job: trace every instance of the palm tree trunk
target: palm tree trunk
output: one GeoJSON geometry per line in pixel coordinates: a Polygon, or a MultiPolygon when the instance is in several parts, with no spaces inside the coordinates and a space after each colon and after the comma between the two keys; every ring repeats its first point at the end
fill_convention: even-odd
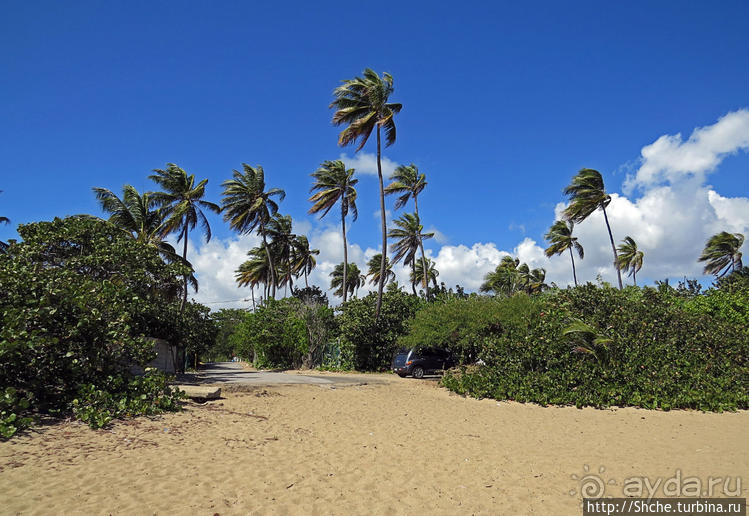
{"type": "Polygon", "coordinates": [[[380,204],[382,231],[382,252],[380,270],[380,280],[378,286],[378,294],[377,298],[375,318],[378,322],[381,308],[386,266],[387,238],[387,233],[386,218],[384,196],[384,188],[381,163],[381,135],[380,126],[377,124],[377,161],[380,197],[380,204]]]}
{"type": "Polygon", "coordinates": [[[634,286],[637,286],[636,281],[636,272],[633,268],[632,272],[633,276],[633,280],[634,286]]]}
{"type": "Polygon", "coordinates": [[[346,304],[347,294],[347,264],[348,266],[347,257],[347,242],[345,221],[344,206],[344,199],[341,199],[342,232],[343,238],[344,256],[342,286],[343,298],[343,303],[346,304]]]}
{"type": "Polygon", "coordinates": [[[308,281],[308,276],[306,267],[305,265],[304,274],[305,280],[305,284],[306,288],[309,288],[308,281]]]}
{"type": "Polygon", "coordinates": [[[569,247],[569,250],[571,258],[573,271],[573,275],[575,287],[579,286],[577,280],[576,275],[576,270],[575,266],[574,257],[572,249],[572,247],[569,247]]]}
{"type": "Polygon", "coordinates": [[[254,286],[251,286],[251,293],[253,308],[253,312],[255,312],[256,307],[254,295],[254,286]]]}
{"type": "Polygon", "coordinates": [[[416,280],[415,259],[416,258],[412,259],[412,287],[413,295],[416,296],[417,294],[415,288],[416,280]]]}
{"type": "MultiPolygon", "coordinates": [[[[425,253],[423,246],[423,242],[421,238],[419,240],[419,244],[422,256],[422,267],[423,273],[422,284],[425,290],[426,297],[427,301],[429,300],[428,277],[428,270],[427,272],[425,253]]],[[[418,205],[417,196],[414,194],[415,213],[420,225],[420,219],[418,209],[418,205]]]]}
{"type": "Polygon", "coordinates": [[[602,206],[604,216],[609,235],[613,253],[614,257],[614,264],[617,274],[618,278],[619,290],[623,289],[623,285],[621,275],[621,271],[618,265],[618,256],[616,248],[607,215],[605,208],[602,206]]]}
{"type": "MultiPolygon", "coordinates": [[[[180,307],[180,312],[183,311],[185,305],[187,300],[188,284],[188,275],[183,275],[184,287],[183,296],[180,307]]],[[[188,227],[186,223],[183,230],[183,253],[182,257],[185,263],[186,261],[187,249],[188,227]]]]}
{"type": "Polygon", "coordinates": [[[275,299],[276,287],[276,281],[274,267],[272,258],[269,247],[267,243],[266,234],[264,224],[260,223],[260,229],[262,236],[264,245],[269,262],[270,280],[270,287],[271,297],[275,299]]]}

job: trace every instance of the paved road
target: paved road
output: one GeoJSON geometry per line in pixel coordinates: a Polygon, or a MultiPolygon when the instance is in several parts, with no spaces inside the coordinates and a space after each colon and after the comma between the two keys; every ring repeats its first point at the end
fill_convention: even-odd
{"type": "Polygon", "coordinates": [[[234,384],[269,385],[298,384],[328,385],[339,384],[381,383],[381,380],[358,375],[326,376],[318,376],[302,374],[288,374],[280,372],[262,371],[247,371],[240,363],[232,362],[207,363],[197,374],[189,378],[190,383],[211,384],[229,383],[234,384]]]}

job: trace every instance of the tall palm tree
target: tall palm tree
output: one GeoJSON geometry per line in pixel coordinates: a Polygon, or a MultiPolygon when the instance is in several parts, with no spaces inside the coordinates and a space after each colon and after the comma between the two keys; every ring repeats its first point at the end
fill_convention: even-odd
{"type": "Polygon", "coordinates": [[[418,261],[416,262],[413,273],[415,277],[411,280],[419,283],[427,283],[431,280],[435,289],[438,289],[437,278],[440,272],[436,269],[434,261],[427,258],[426,261],[427,267],[426,271],[427,271],[426,275],[424,274],[423,261],[418,261]]]}
{"type": "Polygon", "coordinates": [[[644,255],[643,251],[639,250],[635,241],[629,236],[627,236],[618,248],[618,260],[619,268],[624,271],[629,273],[628,275],[632,276],[635,287],[636,285],[636,274],[642,268],[644,255]]]}
{"type": "Polygon", "coordinates": [[[293,282],[292,278],[294,271],[292,264],[293,254],[293,247],[296,236],[292,232],[292,220],[291,216],[277,214],[270,219],[267,225],[266,229],[269,239],[270,253],[279,267],[283,266],[283,274],[278,274],[277,282],[279,286],[284,286],[288,284],[293,294],[293,282]]]}
{"type": "MultiPolygon", "coordinates": [[[[163,236],[170,233],[179,233],[178,241],[183,240],[183,249],[182,258],[187,262],[187,252],[188,234],[200,221],[207,243],[211,237],[211,228],[202,210],[206,209],[215,213],[220,213],[220,206],[203,199],[208,178],[195,184],[195,175],[188,175],[185,170],[172,163],[168,163],[166,170],[154,169],[154,174],[148,176],[164,190],[152,193],[153,198],[164,210],[163,236]]],[[[187,286],[189,277],[185,274],[184,281],[185,285],[181,307],[182,309],[187,300],[187,286]]]]}
{"type": "Polygon", "coordinates": [[[304,235],[298,235],[294,241],[293,245],[294,263],[293,268],[296,274],[304,274],[305,282],[305,287],[309,287],[308,280],[308,275],[316,266],[316,257],[321,252],[317,249],[311,249],[309,243],[308,238],[304,235]]]}
{"type": "Polygon", "coordinates": [[[576,223],[580,223],[598,209],[602,209],[610,240],[614,259],[613,263],[617,273],[619,288],[623,288],[621,272],[618,266],[618,260],[617,251],[605,208],[611,201],[611,196],[606,193],[601,173],[593,169],[582,169],[573,178],[571,184],[565,188],[564,192],[569,198],[570,204],[564,211],[564,216],[566,220],[576,223]]]}
{"type": "Polygon", "coordinates": [[[573,250],[577,251],[580,259],[584,259],[584,250],[577,238],[572,236],[574,223],[570,221],[557,220],[551,227],[549,231],[544,238],[552,244],[545,250],[545,255],[549,258],[554,255],[559,255],[568,250],[572,261],[573,277],[575,286],[578,286],[573,250]]]}
{"type": "MultiPolygon", "coordinates": [[[[416,217],[419,217],[418,202],[418,195],[428,185],[424,173],[419,173],[418,167],[413,164],[398,166],[390,177],[392,182],[385,188],[385,195],[395,194],[399,195],[394,206],[396,210],[406,205],[409,199],[413,197],[416,217]]],[[[422,257],[421,260],[422,269],[427,271],[427,261],[423,246],[421,243],[420,248],[422,257]]],[[[428,297],[428,277],[422,276],[422,284],[428,297]]]]}
{"type": "MultiPolygon", "coordinates": [[[[320,213],[321,218],[325,216],[336,203],[340,203],[344,258],[343,262],[344,266],[343,278],[348,278],[346,270],[348,261],[347,248],[347,240],[345,220],[350,210],[354,221],[358,218],[358,212],[356,204],[357,194],[355,187],[359,180],[353,177],[355,169],[346,169],[345,164],[340,160],[322,162],[320,169],[311,174],[315,181],[310,191],[315,193],[308,200],[314,204],[309,210],[310,214],[320,213]]],[[[347,289],[343,288],[343,302],[346,302],[347,289]]]]}
{"type": "Polygon", "coordinates": [[[275,297],[276,281],[273,258],[267,240],[266,224],[278,210],[278,204],[272,199],[277,196],[280,201],[284,199],[285,193],[283,189],[273,188],[266,191],[263,168],[259,165],[255,168],[243,163],[243,173],[233,169],[233,179],[227,180],[222,183],[224,190],[222,200],[222,209],[224,213],[224,221],[228,221],[232,229],[244,234],[248,234],[257,229],[262,237],[269,264],[271,291],[271,297],[275,297]]]}
{"type": "MultiPolygon", "coordinates": [[[[370,281],[371,284],[379,284],[380,276],[381,254],[378,253],[372,256],[372,257],[367,263],[368,271],[366,275],[371,278],[370,281]]],[[[396,276],[392,269],[392,265],[388,257],[386,260],[386,276],[385,283],[395,280],[396,276]]]]}
{"type": "MultiPolygon", "coordinates": [[[[421,246],[421,242],[425,239],[432,238],[435,233],[422,233],[423,227],[415,214],[406,213],[394,221],[396,228],[389,231],[388,237],[396,240],[391,249],[394,253],[393,259],[393,263],[399,263],[402,259],[405,265],[411,265],[413,271],[415,264],[415,256],[416,252],[421,246]]],[[[412,282],[412,288],[414,295],[416,294],[415,283],[412,282]]]]}
{"type": "Polygon", "coordinates": [[[724,231],[710,237],[698,261],[707,263],[704,268],[704,274],[714,274],[719,278],[725,275],[729,270],[732,272],[742,269],[742,254],[740,250],[744,242],[744,235],[740,233],[732,234],[724,231]]]}
{"type": "MultiPolygon", "coordinates": [[[[355,263],[349,263],[347,268],[346,268],[348,276],[345,282],[347,291],[353,295],[358,288],[363,285],[363,279],[364,277],[355,263]]],[[[334,269],[330,274],[331,281],[330,288],[334,290],[335,295],[343,297],[343,276],[344,264],[342,263],[336,265],[334,269]]]]}
{"type": "Polygon", "coordinates": [[[359,142],[356,152],[363,148],[372,132],[376,127],[377,147],[377,159],[380,199],[380,207],[382,231],[381,268],[376,307],[376,319],[379,319],[384,282],[387,252],[387,230],[381,158],[381,129],[384,129],[386,146],[392,145],[396,139],[396,128],[393,116],[401,111],[402,105],[398,103],[388,103],[389,97],[394,90],[392,76],[385,72],[382,77],[367,67],[361,77],[345,80],[333,92],[334,98],[329,107],[335,109],[332,121],[336,126],[345,124],[347,127],[339,134],[339,146],[345,146],[359,142]]]}

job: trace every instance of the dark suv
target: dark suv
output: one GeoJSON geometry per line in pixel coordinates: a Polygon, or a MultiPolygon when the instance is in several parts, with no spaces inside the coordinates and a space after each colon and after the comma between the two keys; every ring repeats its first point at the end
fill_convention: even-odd
{"type": "Polygon", "coordinates": [[[439,348],[425,348],[400,349],[394,356],[392,362],[392,370],[402,378],[410,374],[415,378],[421,378],[426,374],[450,368],[455,365],[455,361],[451,354],[446,350],[439,348]]]}

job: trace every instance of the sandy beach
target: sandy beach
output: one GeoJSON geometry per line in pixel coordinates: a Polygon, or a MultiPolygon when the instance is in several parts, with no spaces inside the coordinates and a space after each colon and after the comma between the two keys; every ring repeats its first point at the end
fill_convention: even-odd
{"type": "MultiPolygon", "coordinates": [[[[99,432],[74,422],[41,427],[0,445],[0,514],[390,514],[423,512],[445,514],[580,514],[580,492],[593,474],[610,495],[620,495],[627,480],[646,477],[651,483],[675,477],[700,479],[706,489],[709,478],[729,478],[728,492],[741,482],[741,497],[749,494],[749,412],[718,414],[681,411],[660,412],[631,409],[604,410],[548,407],[463,398],[438,387],[437,383],[382,375],[361,376],[366,385],[311,385],[244,388],[224,394],[224,399],[200,405],[190,402],[184,412],[121,422],[99,432]]],[[[723,494],[723,481],[713,487],[715,497],[723,494]]]]}

